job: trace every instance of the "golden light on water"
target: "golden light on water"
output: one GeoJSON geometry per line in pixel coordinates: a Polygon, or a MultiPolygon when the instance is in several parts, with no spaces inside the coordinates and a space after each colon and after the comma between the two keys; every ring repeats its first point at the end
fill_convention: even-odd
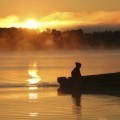
{"type": "Polygon", "coordinates": [[[32,87],[34,86],[28,88],[30,92],[28,95],[30,102],[37,102],[38,96],[38,91],[37,93],[38,87],[32,87]]]}
{"type": "Polygon", "coordinates": [[[29,113],[30,118],[31,117],[35,117],[38,116],[39,113],[29,113]]]}
{"type": "Polygon", "coordinates": [[[36,102],[38,98],[38,93],[29,93],[29,99],[32,101],[36,102]]]}
{"type": "Polygon", "coordinates": [[[32,87],[34,86],[27,88],[32,91],[33,90],[37,90],[39,88],[37,87],[32,87]]]}
{"type": "Polygon", "coordinates": [[[28,81],[30,85],[33,85],[39,83],[41,81],[41,77],[38,75],[37,64],[35,61],[34,63],[29,65],[28,74],[30,77],[27,81],[28,81]]]}

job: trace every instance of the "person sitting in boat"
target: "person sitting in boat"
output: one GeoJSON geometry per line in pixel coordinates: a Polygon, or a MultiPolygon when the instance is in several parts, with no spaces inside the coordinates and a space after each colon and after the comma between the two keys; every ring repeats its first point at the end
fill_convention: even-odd
{"type": "Polygon", "coordinates": [[[77,62],[75,63],[76,65],[76,67],[72,70],[71,75],[73,78],[77,78],[80,79],[81,77],[80,67],[81,69],[81,63],[77,62]]]}

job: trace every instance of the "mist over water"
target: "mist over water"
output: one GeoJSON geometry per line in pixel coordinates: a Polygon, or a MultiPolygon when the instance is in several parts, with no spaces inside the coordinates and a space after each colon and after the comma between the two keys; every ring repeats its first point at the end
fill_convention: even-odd
{"type": "Polygon", "coordinates": [[[92,51],[94,50],[89,51],[85,50],[87,51],[55,51],[57,52],[50,51],[44,52],[46,51],[36,52],[1,52],[0,55],[0,77],[1,81],[0,82],[0,86],[28,86],[31,84],[30,81],[34,83],[34,82],[38,83],[35,85],[46,86],[54,86],[58,85],[57,82],[57,77],[63,76],[67,77],[71,76],[71,72],[75,65],[73,64],[77,61],[82,63],[82,66],[81,71],[82,75],[99,74],[105,73],[120,72],[120,51],[118,50],[104,50],[92,51]]]}
{"type": "Polygon", "coordinates": [[[70,50],[68,51],[75,50],[87,50],[92,49],[94,50],[99,49],[103,50],[104,49],[119,49],[120,47],[120,40],[119,42],[120,36],[120,32],[119,30],[111,31],[111,29],[109,29],[106,31],[98,31],[85,33],[81,28],[79,28],[68,30],[62,31],[55,29],[46,29],[46,31],[41,32],[37,29],[33,29],[11,28],[0,28],[0,51],[37,51],[62,50],[70,50]]]}

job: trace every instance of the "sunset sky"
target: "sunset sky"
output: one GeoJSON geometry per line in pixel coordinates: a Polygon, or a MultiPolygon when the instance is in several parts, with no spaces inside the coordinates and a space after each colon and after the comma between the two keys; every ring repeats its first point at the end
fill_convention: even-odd
{"type": "Polygon", "coordinates": [[[59,29],[64,28],[79,27],[83,28],[87,30],[92,29],[119,29],[120,27],[120,0],[82,0],[54,0],[1,0],[0,3],[0,10],[1,8],[0,17],[0,27],[15,27],[34,28],[38,28],[42,30],[46,29],[47,28],[54,28],[59,29]]]}

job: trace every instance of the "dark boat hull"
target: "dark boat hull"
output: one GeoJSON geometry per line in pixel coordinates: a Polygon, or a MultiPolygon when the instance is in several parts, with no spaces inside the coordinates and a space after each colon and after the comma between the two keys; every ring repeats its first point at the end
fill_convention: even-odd
{"type": "Polygon", "coordinates": [[[120,72],[116,72],[118,73],[111,73],[103,74],[93,75],[83,76],[80,78],[74,79],[76,78],[68,77],[70,78],[60,77],[58,78],[57,81],[60,85],[60,88],[65,89],[102,89],[106,88],[105,89],[109,88],[109,89],[113,88],[116,89],[120,89],[120,72]]]}

